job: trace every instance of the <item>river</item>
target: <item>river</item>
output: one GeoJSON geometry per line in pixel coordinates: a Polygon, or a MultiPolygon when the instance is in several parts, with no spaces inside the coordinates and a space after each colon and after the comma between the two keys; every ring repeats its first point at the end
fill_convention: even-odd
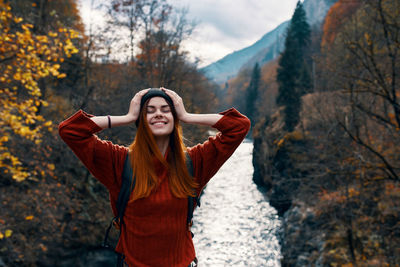
{"type": "Polygon", "coordinates": [[[280,225],[280,221],[274,208],[270,206],[263,193],[252,181],[253,170],[252,159],[253,144],[246,139],[208,184],[201,198],[201,207],[196,209],[194,216],[194,224],[192,228],[196,253],[199,260],[199,266],[217,267],[222,266],[261,266],[272,267],[280,266],[280,247],[276,234],[280,225]]]}

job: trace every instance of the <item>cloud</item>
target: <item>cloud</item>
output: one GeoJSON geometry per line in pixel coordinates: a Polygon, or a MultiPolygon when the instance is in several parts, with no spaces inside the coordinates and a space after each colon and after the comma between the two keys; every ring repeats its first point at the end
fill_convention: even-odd
{"type": "MultiPolygon", "coordinates": [[[[200,58],[202,62],[201,65],[206,65],[218,60],[228,54],[246,47],[252,44],[281,23],[291,18],[298,0],[189,0],[167,0],[170,4],[177,8],[188,8],[187,19],[197,21],[197,26],[190,39],[184,41],[184,47],[190,54],[192,58],[200,58]]],[[[103,16],[98,11],[89,9],[91,0],[80,0],[82,6],[81,13],[85,24],[89,24],[89,17],[92,17],[92,23],[99,24],[103,16]]],[[[101,3],[105,0],[93,0],[97,4],[101,3]]]]}
{"type": "Polygon", "coordinates": [[[265,34],[283,22],[291,18],[298,0],[282,0],[278,1],[264,0],[203,0],[199,1],[187,0],[170,0],[169,2],[176,7],[186,7],[189,9],[188,18],[198,21],[197,30],[193,33],[193,38],[186,43],[186,47],[195,52],[195,55],[203,60],[203,64],[211,63],[234,51],[250,45],[259,39],[265,34]],[[195,46],[197,48],[192,50],[195,46]],[[201,42],[202,44],[196,43],[201,42]]]}

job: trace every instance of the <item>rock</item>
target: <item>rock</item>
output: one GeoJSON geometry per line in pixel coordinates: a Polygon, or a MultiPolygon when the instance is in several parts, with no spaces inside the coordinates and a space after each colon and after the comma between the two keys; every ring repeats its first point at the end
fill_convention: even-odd
{"type": "Polygon", "coordinates": [[[271,120],[263,125],[258,125],[259,128],[255,130],[259,133],[254,139],[253,163],[255,170],[253,179],[258,184],[262,182],[267,190],[267,194],[270,204],[277,209],[278,213],[282,220],[282,228],[280,232],[280,238],[282,258],[282,266],[322,266],[323,261],[324,233],[320,227],[325,223],[314,212],[310,205],[307,205],[309,196],[302,193],[301,188],[305,186],[309,175],[308,171],[311,154],[313,143],[302,136],[299,132],[285,133],[282,129],[282,123],[278,113],[271,117],[271,120]]]}

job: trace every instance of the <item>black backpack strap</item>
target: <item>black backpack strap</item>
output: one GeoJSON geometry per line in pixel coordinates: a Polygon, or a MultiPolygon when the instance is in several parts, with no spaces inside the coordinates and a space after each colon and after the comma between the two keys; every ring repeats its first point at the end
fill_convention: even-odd
{"type": "Polygon", "coordinates": [[[116,205],[117,211],[117,216],[120,227],[123,223],[123,217],[127,203],[128,203],[130,197],[131,191],[135,186],[136,181],[133,177],[133,172],[131,164],[129,152],[128,153],[125,160],[124,165],[122,176],[121,188],[118,197],[116,205]]]}
{"type": "MultiPolygon", "coordinates": [[[[193,224],[192,223],[194,208],[194,203],[196,203],[200,208],[200,200],[198,196],[196,194],[194,197],[190,196],[188,196],[188,204],[187,223],[189,225],[193,224]]],[[[186,159],[186,166],[189,173],[193,178],[194,175],[193,163],[188,153],[186,151],[185,155],[186,159]]]]}
{"type": "MultiPolygon", "coordinates": [[[[124,164],[121,180],[121,186],[116,205],[117,210],[117,214],[112,220],[108,228],[107,228],[105,237],[102,246],[106,248],[111,248],[108,242],[108,238],[109,232],[113,225],[114,224],[118,225],[119,229],[119,238],[122,230],[123,222],[123,217],[125,210],[127,204],[129,200],[131,192],[135,186],[136,181],[133,177],[133,172],[130,160],[129,152],[128,151],[124,164]]],[[[124,255],[118,254],[117,266],[123,266],[124,255]]]]}

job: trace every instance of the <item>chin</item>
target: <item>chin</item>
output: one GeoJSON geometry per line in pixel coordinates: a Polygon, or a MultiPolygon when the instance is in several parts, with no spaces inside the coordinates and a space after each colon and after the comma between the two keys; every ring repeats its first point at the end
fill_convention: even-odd
{"type": "Polygon", "coordinates": [[[172,131],[152,131],[153,135],[156,137],[169,137],[171,135],[172,131]]]}

